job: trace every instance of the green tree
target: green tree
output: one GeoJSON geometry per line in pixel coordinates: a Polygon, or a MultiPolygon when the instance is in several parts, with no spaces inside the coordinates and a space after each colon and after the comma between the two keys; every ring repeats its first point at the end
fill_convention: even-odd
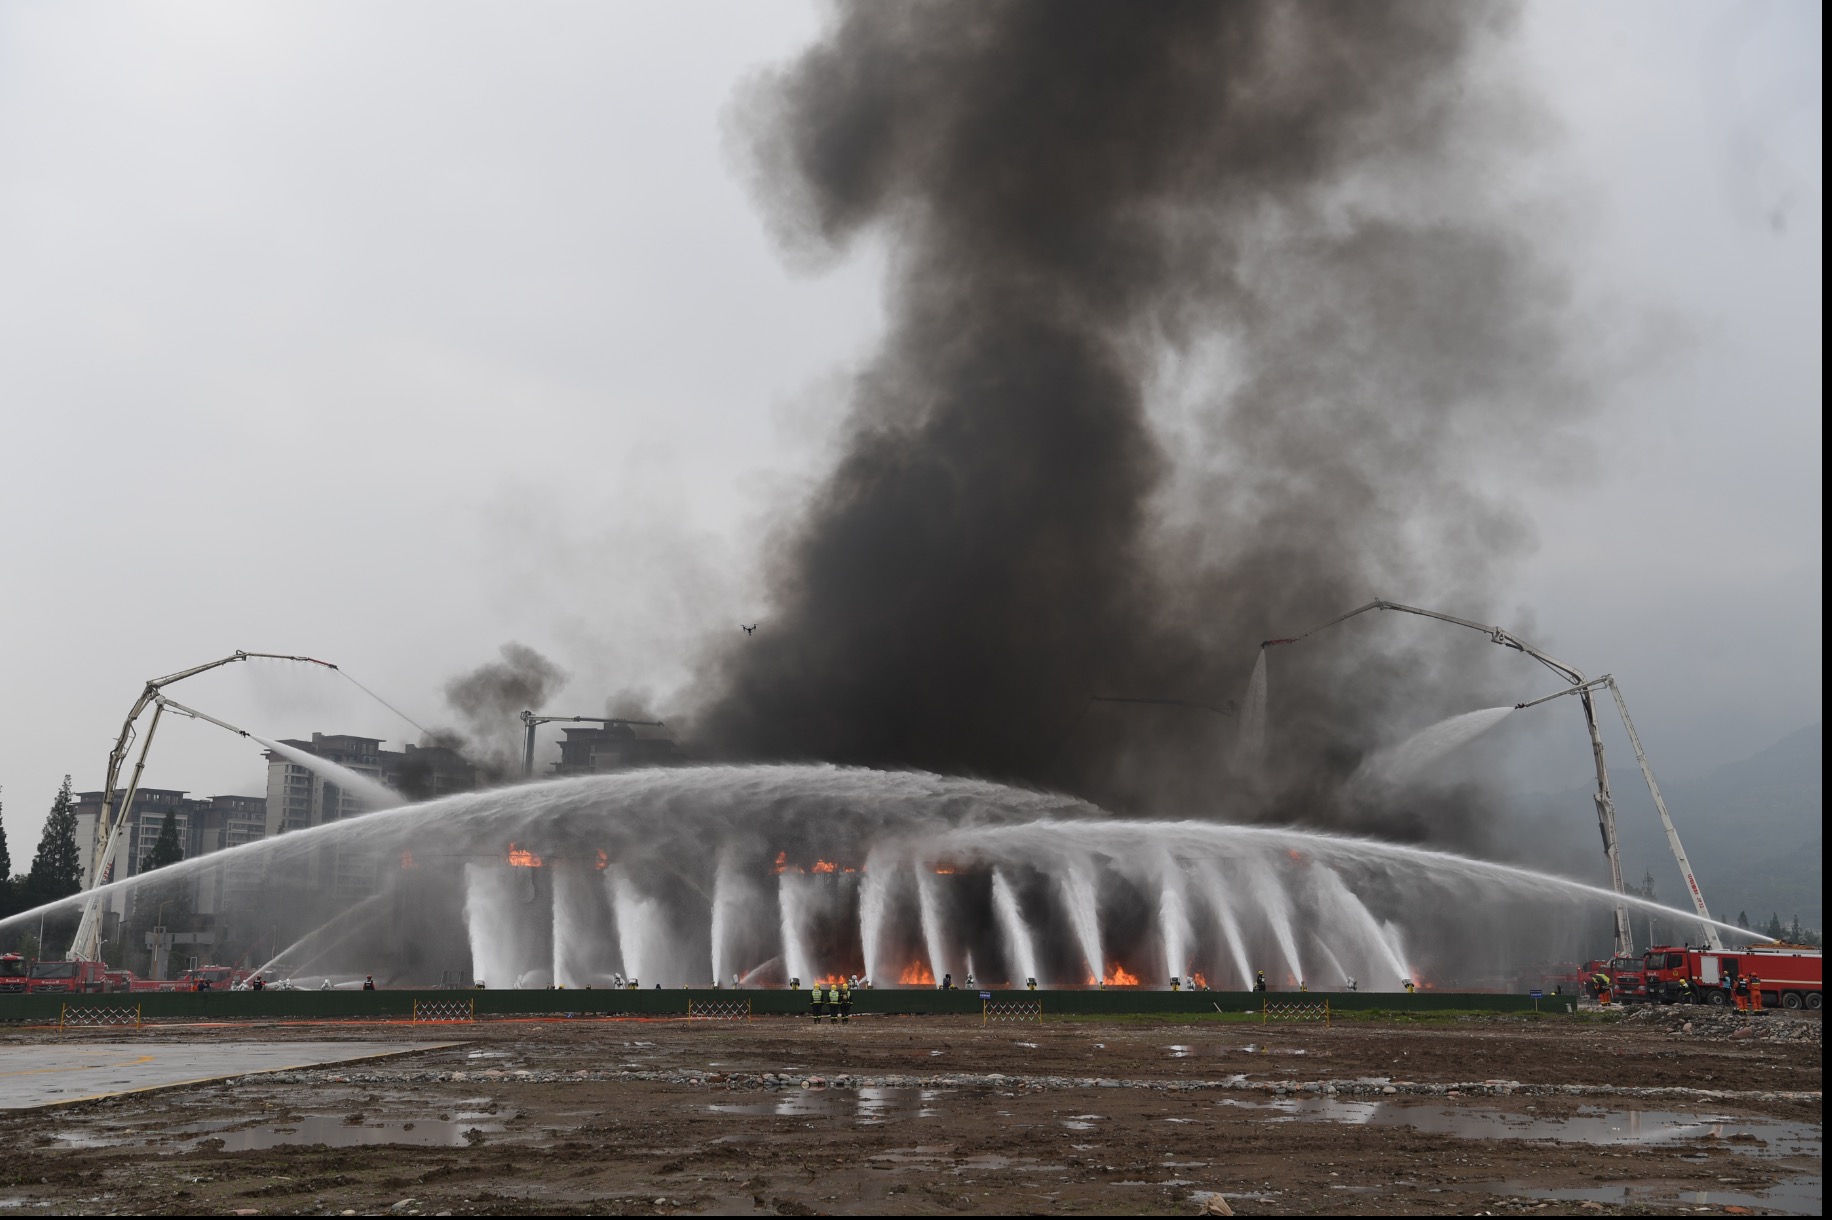
{"type": "Polygon", "coordinates": [[[1751,929],[1746,911],[1740,910],[1736,918],[1736,922],[1739,927],[1746,930],[1751,929]]]}
{"type": "Polygon", "coordinates": [[[0,803],[0,921],[20,910],[19,884],[10,876],[12,870],[8,843],[3,822],[3,803],[0,803]]]}
{"type": "Polygon", "coordinates": [[[1783,938],[1785,929],[1777,913],[1771,913],[1771,919],[1760,929],[1763,935],[1774,940],[1779,940],[1783,938]]]}
{"type": "Polygon", "coordinates": [[[66,775],[50,811],[24,888],[27,907],[34,906],[76,894],[80,889],[81,865],[76,834],[75,807],[70,777],[66,775]]]}
{"type": "Polygon", "coordinates": [[[184,856],[177,831],[175,814],[167,812],[152,848],[140,867],[142,872],[163,868],[182,861],[184,856]]]}

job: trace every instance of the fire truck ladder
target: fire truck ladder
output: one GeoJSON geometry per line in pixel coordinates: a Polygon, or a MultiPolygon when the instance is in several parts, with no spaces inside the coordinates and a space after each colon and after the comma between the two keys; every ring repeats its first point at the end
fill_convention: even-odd
{"type": "MultiPolygon", "coordinates": [[[[1705,947],[1715,950],[1723,949],[1722,942],[1661,792],[1617,681],[1609,674],[1585,684],[1589,688],[1605,687],[1610,691],[1630,740],[1643,776],[1662,823],[1671,850],[1683,876],[1696,912],[1700,918],[1705,947]]],[[[1579,687],[1569,687],[1558,692],[1519,704],[1517,708],[1531,707],[1570,694],[1582,694],[1579,687]]]]}

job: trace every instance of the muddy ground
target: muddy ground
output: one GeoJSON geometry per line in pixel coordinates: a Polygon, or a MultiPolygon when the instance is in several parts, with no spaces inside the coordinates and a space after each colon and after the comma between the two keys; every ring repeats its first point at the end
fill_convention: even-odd
{"type": "MultiPolygon", "coordinates": [[[[0,1207],[100,1214],[500,1214],[1195,1213],[1214,1192],[1237,1214],[1820,1212],[1822,1051],[1817,1018],[1775,1014],[1772,1034],[1733,1037],[1738,1023],[1579,1020],[1503,1017],[1273,1026],[1220,1020],[1066,1020],[989,1026],[961,1018],[857,1018],[844,1028],[801,1020],[496,1022],[436,1027],[374,1024],[155,1029],[139,1039],[454,1039],[462,1046],[404,1057],[0,1115],[0,1207]]],[[[11,1045],[59,1035],[15,1030],[11,1045]]]]}

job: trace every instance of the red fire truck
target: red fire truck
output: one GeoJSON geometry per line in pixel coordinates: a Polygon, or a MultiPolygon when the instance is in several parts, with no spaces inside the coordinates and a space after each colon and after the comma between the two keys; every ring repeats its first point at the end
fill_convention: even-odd
{"type": "Polygon", "coordinates": [[[1651,983],[1646,979],[1643,960],[1630,957],[1615,957],[1610,959],[1598,959],[1585,963],[1582,976],[1584,988],[1594,993],[1593,978],[1601,972],[1611,980],[1612,1001],[1619,1004],[1643,1002],[1651,998],[1651,983]]]}
{"type": "Polygon", "coordinates": [[[176,981],[176,991],[193,991],[202,989],[226,991],[237,988],[253,976],[253,972],[244,968],[213,965],[202,965],[181,974],[176,981]],[[199,986],[208,983],[207,989],[199,986]]]}
{"type": "Polygon", "coordinates": [[[32,993],[96,993],[111,990],[107,976],[108,970],[104,963],[78,960],[62,961],[41,960],[31,964],[28,973],[26,990],[32,993]]]}
{"type": "Polygon", "coordinates": [[[19,953],[8,953],[0,956],[0,992],[21,992],[26,991],[29,962],[19,953]]]}
{"type": "Polygon", "coordinates": [[[1656,946],[1643,955],[1648,998],[1664,1003],[1689,1002],[1726,1006],[1733,1003],[1733,986],[1738,977],[1746,975],[1758,979],[1763,1006],[1819,1010],[1822,1005],[1822,956],[1819,948],[1774,942],[1732,950],[1713,950],[1688,946],[1656,946]]]}

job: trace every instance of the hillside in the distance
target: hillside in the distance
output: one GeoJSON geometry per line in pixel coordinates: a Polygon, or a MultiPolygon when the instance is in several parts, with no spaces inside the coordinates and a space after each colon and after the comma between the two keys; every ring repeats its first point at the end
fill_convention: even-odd
{"type": "MultiPolygon", "coordinates": [[[[1725,765],[1697,779],[1661,783],[1662,792],[1713,916],[1733,922],[1741,910],[1755,926],[1777,913],[1785,925],[1797,916],[1805,927],[1823,930],[1822,831],[1823,776],[1821,724],[1797,731],[1751,757],[1725,765]]],[[[1632,757],[1622,760],[1611,754],[1611,768],[1625,878],[1632,890],[1651,872],[1659,900],[1672,907],[1690,906],[1657,814],[1632,757]]],[[[1594,845],[1597,841],[1595,817],[1588,790],[1532,797],[1522,803],[1527,842],[1594,845]]],[[[1557,858],[1542,857],[1540,863],[1569,871],[1568,849],[1557,858]]],[[[1592,848],[1597,874],[1602,872],[1600,849],[1592,848]]],[[[1647,933],[1637,918],[1637,940],[1647,933]]]]}

